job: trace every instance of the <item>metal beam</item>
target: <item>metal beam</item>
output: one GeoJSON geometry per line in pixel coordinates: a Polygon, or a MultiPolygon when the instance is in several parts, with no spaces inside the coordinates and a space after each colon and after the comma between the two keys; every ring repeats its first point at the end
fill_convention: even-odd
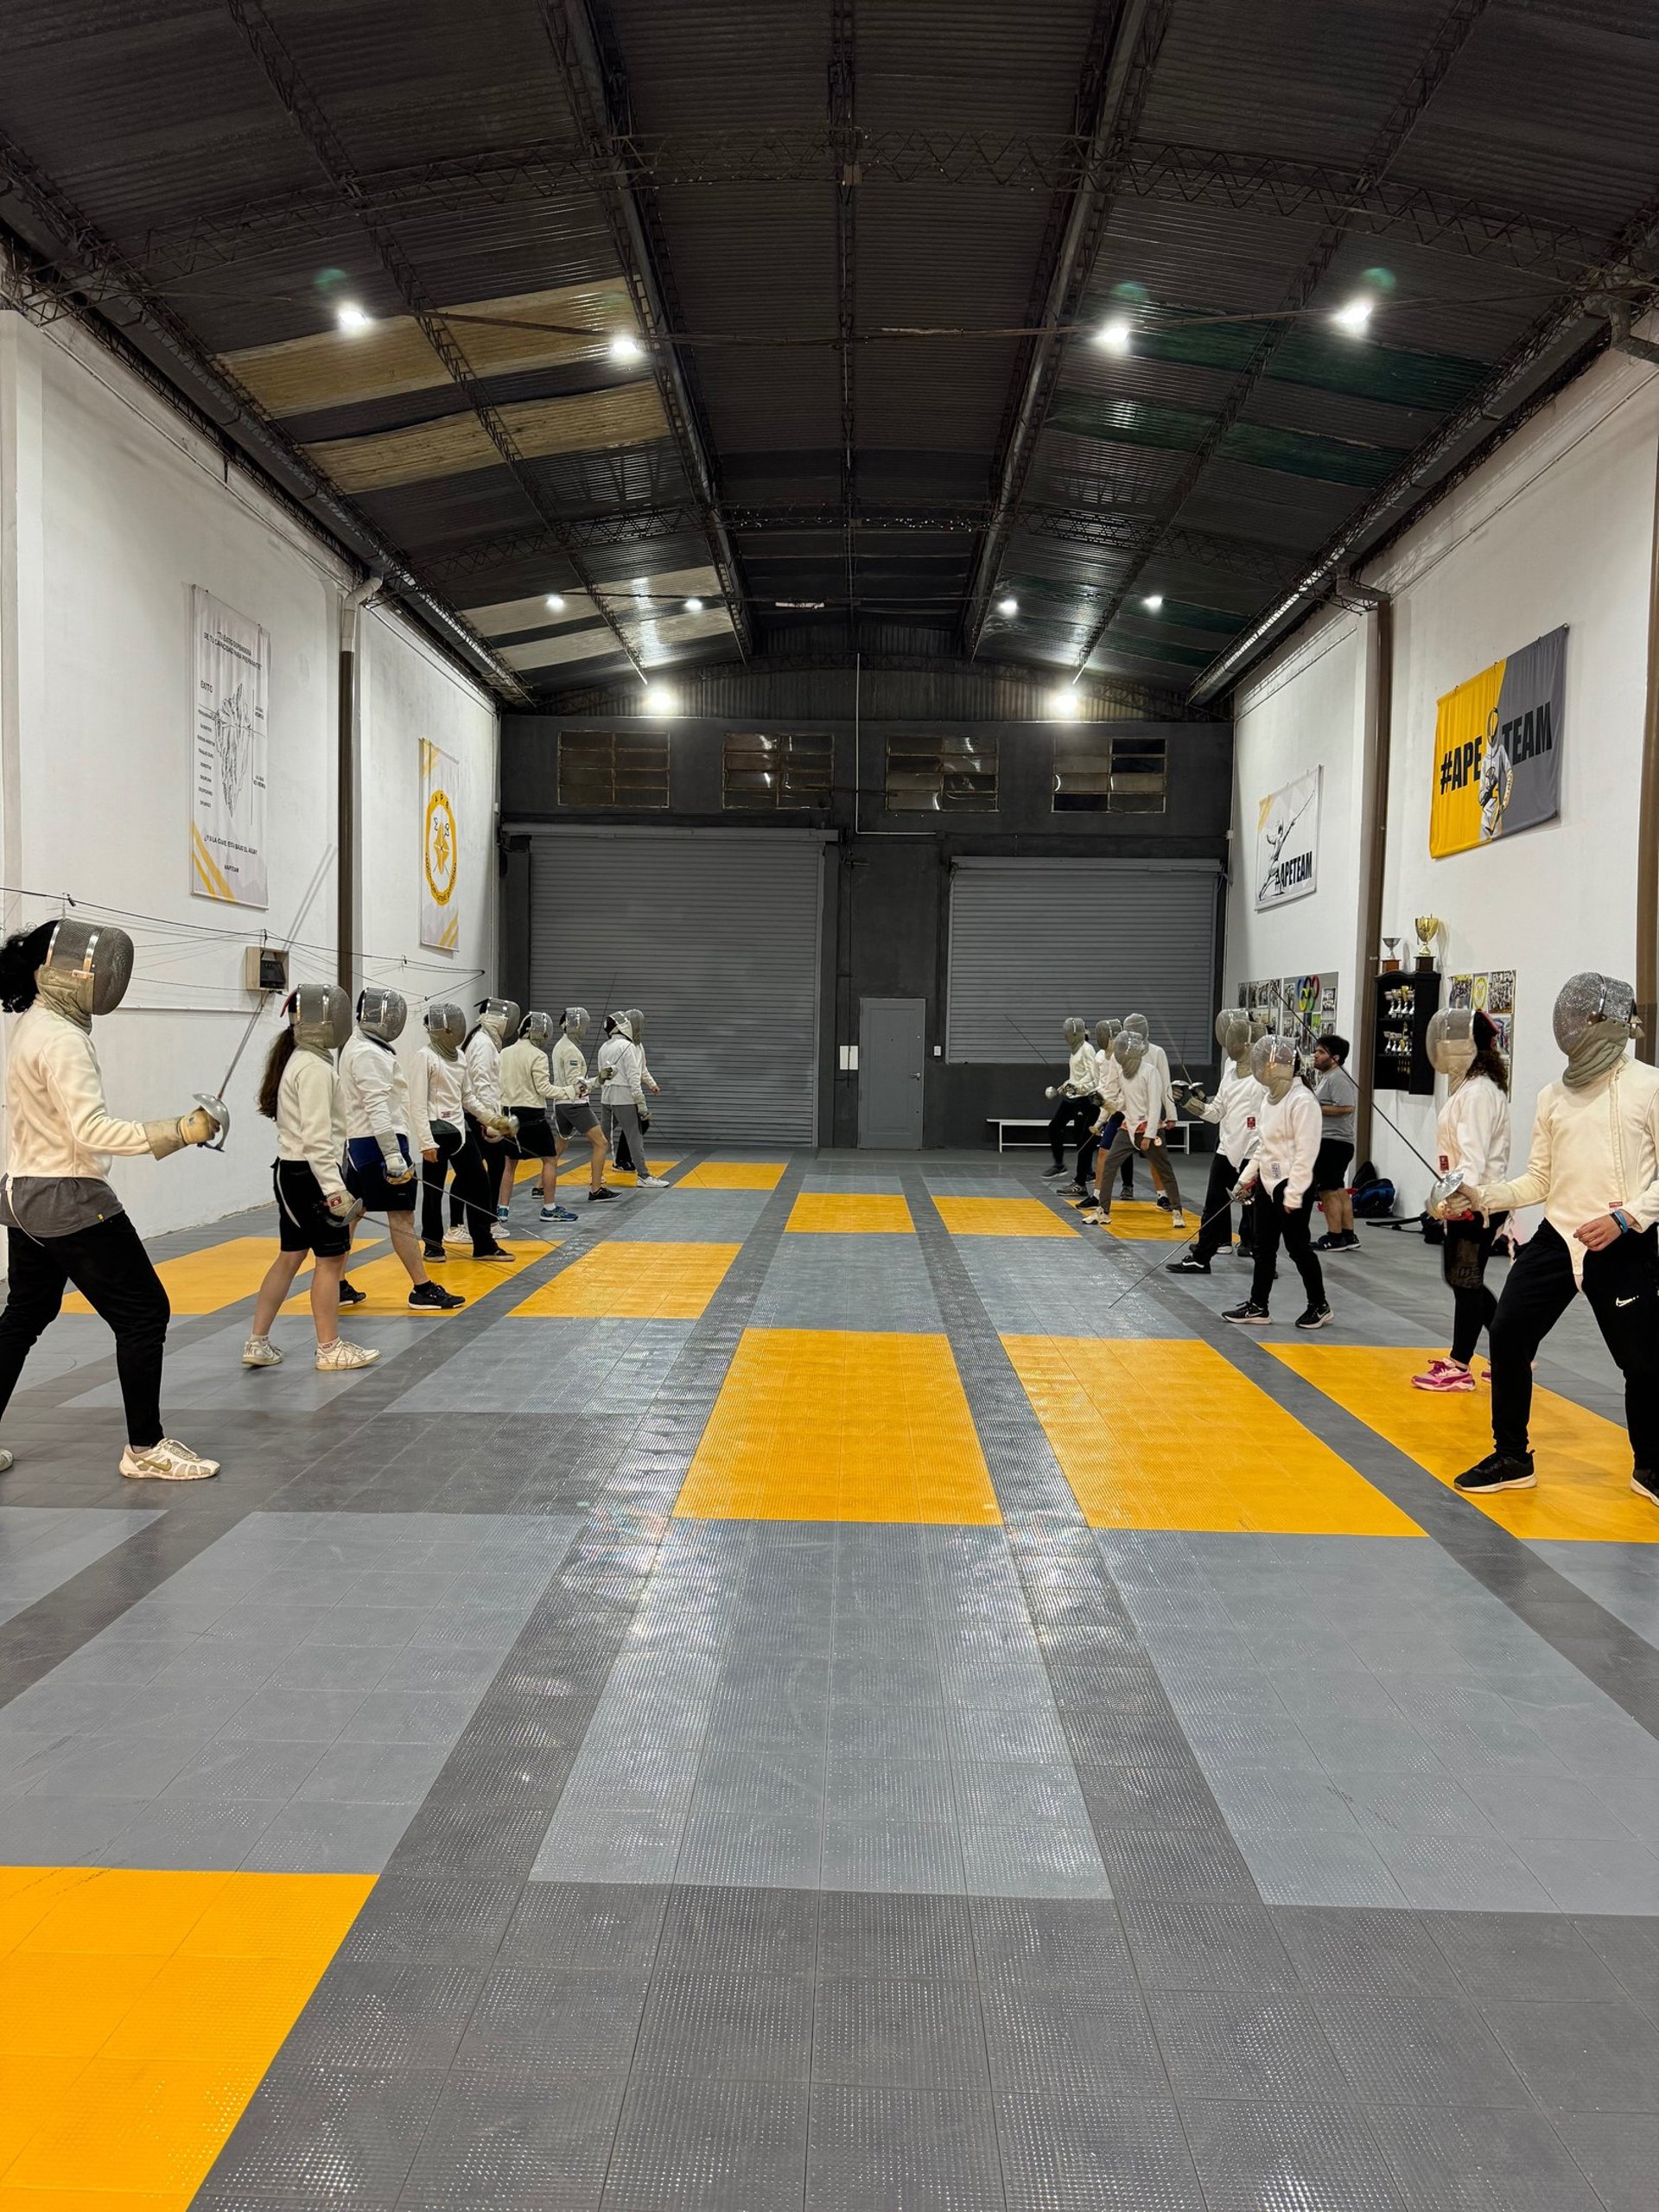
{"type": "Polygon", "coordinates": [[[0,302],[43,325],[71,314],[224,453],[239,456],[268,496],[369,574],[379,574],[453,657],[511,702],[528,696],[519,678],[358,508],[316,472],[307,455],[242,385],[201,347],[192,332],[89,218],[19,147],[0,136],[0,175],[8,186],[5,233],[0,235],[0,302]]]}
{"type": "Polygon", "coordinates": [[[976,653],[1015,512],[1021,503],[1064,353],[1065,339],[1057,334],[1075,323],[1115,200],[1116,183],[1146,99],[1173,0],[1100,0],[1077,94],[1078,122],[1088,131],[1090,174],[1073,191],[1055,197],[1027,321],[1049,334],[1027,341],[1007,408],[997,451],[992,511],[973,574],[963,616],[964,644],[970,658],[976,653]]]}
{"type": "MultiPolygon", "coordinates": [[[[554,537],[563,530],[563,518],[545,495],[503,418],[478,381],[463,351],[393,232],[364,191],[349,156],[259,0],[225,0],[225,4],[276,93],[326,175],[373,243],[378,257],[433,351],[465,397],[529,505],[554,537]]],[[[608,611],[601,608],[606,622],[643,684],[645,670],[624,630],[608,611]]],[[[567,556],[585,588],[592,588],[578,553],[567,548],[567,556]]]]}
{"type": "MultiPolygon", "coordinates": [[[[1371,140],[1360,173],[1366,188],[1381,180],[1390,168],[1484,14],[1489,0],[1452,0],[1410,79],[1371,140]]],[[[1169,496],[1166,513],[1173,524],[1224,440],[1242,416],[1292,323],[1281,321],[1267,326],[1224,404],[1185,464],[1169,496]]],[[[1299,316],[1306,308],[1346,238],[1345,226],[1334,221],[1325,227],[1298,272],[1279,312],[1288,317],[1299,316]]],[[[1156,541],[1124,576],[1087,637],[1076,669],[1080,676],[1120,612],[1147,562],[1158,550],[1156,541]]]]}
{"type": "Polygon", "coordinates": [[[737,558],[722,515],[716,474],[694,360],[681,356],[673,336],[685,326],[652,175],[628,164],[629,92],[621,54],[603,11],[606,0],[538,0],[539,12],[569,105],[586,149],[592,185],[603,207],[616,255],[651,354],[657,385],[741,655],[751,650],[749,624],[737,558]]]}
{"type": "Polygon", "coordinates": [[[849,653],[855,656],[858,644],[856,560],[857,448],[855,371],[857,209],[861,176],[856,109],[856,60],[855,0],[831,0],[830,45],[827,76],[829,130],[835,162],[837,352],[840,399],[841,498],[849,653]]]}

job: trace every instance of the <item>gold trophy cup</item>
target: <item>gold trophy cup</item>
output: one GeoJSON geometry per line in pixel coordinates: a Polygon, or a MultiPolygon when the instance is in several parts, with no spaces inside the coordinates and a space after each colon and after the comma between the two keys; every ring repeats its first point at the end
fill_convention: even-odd
{"type": "Polygon", "coordinates": [[[1440,918],[1433,915],[1415,917],[1414,930],[1420,944],[1415,966],[1419,972],[1433,972],[1435,968],[1433,947],[1445,933],[1445,924],[1440,918]]]}

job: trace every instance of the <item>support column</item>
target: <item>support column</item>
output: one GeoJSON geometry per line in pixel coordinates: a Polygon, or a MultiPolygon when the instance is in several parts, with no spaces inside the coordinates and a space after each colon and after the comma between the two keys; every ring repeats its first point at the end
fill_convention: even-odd
{"type": "Polygon", "coordinates": [[[1659,477],[1656,474],[1655,513],[1651,552],[1645,703],[1638,810],[1636,883],[1636,995],[1642,1030],[1636,1049],[1639,1058],[1650,1064],[1659,1063],[1659,477]]]}
{"type": "Polygon", "coordinates": [[[1362,800],[1359,818],[1360,879],[1356,946],[1354,1049],[1352,1068],[1358,1090],[1356,1115],[1356,1163],[1370,1156],[1372,1142],[1372,1067],[1375,1041],[1375,979],[1380,955],[1385,877],[1389,781],[1393,658],[1393,606],[1388,595],[1379,594],[1363,614],[1364,690],[1362,800]]]}

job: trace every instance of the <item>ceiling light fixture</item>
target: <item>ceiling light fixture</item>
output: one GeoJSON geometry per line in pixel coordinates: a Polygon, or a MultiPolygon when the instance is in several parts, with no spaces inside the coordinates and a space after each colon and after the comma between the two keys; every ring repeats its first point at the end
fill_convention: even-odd
{"type": "Polygon", "coordinates": [[[355,334],[370,327],[373,319],[360,305],[351,302],[341,302],[336,311],[337,326],[342,333],[355,334]]]}
{"type": "Polygon", "coordinates": [[[1016,597],[1012,594],[1007,594],[1000,599],[996,605],[996,612],[1001,617],[1012,618],[1019,613],[1019,602],[1016,597]]]}
{"type": "Polygon", "coordinates": [[[548,610],[555,613],[560,613],[565,611],[567,603],[564,595],[556,592],[547,595],[545,604],[548,610]]]}
{"type": "Polygon", "coordinates": [[[1376,302],[1368,296],[1361,295],[1350,301],[1332,314],[1331,319],[1333,325],[1346,334],[1357,337],[1365,334],[1374,312],[1376,302]]]}
{"type": "Polygon", "coordinates": [[[1078,715],[1080,703],[1076,689],[1065,686],[1052,694],[1050,702],[1051,713],[1055,718],[1068,719],[1074,718],[1078,715]]]}
{"type": "Polygon", "coordinates": [[[1143,597],[1142,603],[1144,608],[1154,613],[1161,610],[1165,601],[1161,594],[1154,594],[1143,597]]]}
{"type": "Polygon", "coordinates": [[[704,610],[704,601],[701,597],[692,596],[686,599],[684,602],[684,611],[689,614],[694,615],[702,613],[704,610]]]}
{"type": "Polygon", "coordinates": [[[628,333],[620,333],[611,339],[608,351],[612,361],[619,363],[634,363],[643,359],[645,350],[638,338],[628,333]]]}
{"type": "Polygon", "coordinates": [[[1131,349],[1133,334],[1132,326],[1127,318],[1119,316],[1109,319],[1095,334],[1095,343],[1104,350],[1118,355],[1127,355],[1131,349]]]}
{"type": "Polygon", "coordinates": [[[645,686],[645,702],[648,711],[666,715],[674,713],[676,705],[675,695],[670,687],[662,683],[652,683],[645,686]]]}

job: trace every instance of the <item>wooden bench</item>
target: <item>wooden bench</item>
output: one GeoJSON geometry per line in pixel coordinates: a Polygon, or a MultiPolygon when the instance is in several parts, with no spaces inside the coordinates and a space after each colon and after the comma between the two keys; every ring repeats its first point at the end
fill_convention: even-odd
{"type": "MultiPolygon", "coordinates": [[[[987,1117],[987,1128],[995,1131],[999,1154],[1007,1148],[1010,1142],[1025,1145],[1036,1145],[1046,1142],[1048,1122],[1044,1117],[987,1117]],[[1010,1138],[1008,1132],[1031,1132],[1035,1134],[1010,1138]]],[[[1167,1150],[1191,1154],[1192,1122],[1184,1118],[1173,1128],[1162,1132],[1167,1150]]]]}

